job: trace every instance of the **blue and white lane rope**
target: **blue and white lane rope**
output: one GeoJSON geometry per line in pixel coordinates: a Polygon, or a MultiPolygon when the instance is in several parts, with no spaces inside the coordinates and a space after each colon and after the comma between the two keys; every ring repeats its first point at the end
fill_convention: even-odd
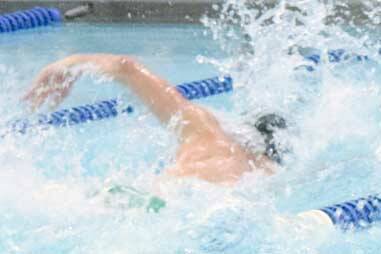
{"type": "MultiPolygon", "coordinates": [[[[62,127],[76,125],[92,121],[96,121],[116,117],[123,114],[128,114],[133,112],[132,106],[128,106],[121,108],[124,104],[122,101],[115,99],[111,99],[92,104],[88,104],[67,109],[63,109],[46,115],[42,114],[38,115],[32,119],[21,119],[9,122],[5,132],[2,136],[5,136],[12,133],[18,133],[25,134],[30,129],[36,127],[40,128],[51,127],[62,127]]],[[[176,88],[186,99],[190,100],[208,97],[219,94],[229,92],[233,90],[233,80],[229,75],[224,77],[218,77],[185,83],[176,86],[176,88]]]]}
{"type": "Polygon", "coordinates": [[[373,224],[377,222],[381,221],[381,199],[379,195],[373,195],[365,198],[361,198],[354,200],[330,206],[325,207],[321,209],[304,212],[298,215],[302,218],[312,220],[320,224],[330,225],[338,227],[344,231],[351,230],[360,229],[364,229],[369,227],[373,224]]]}
{"type": "Polygon", "coordinates": [[[54,23],[58,23],[62,21],[62,17],[60,12],[58,9],[52,8],[36,7],[28,10],[18,11],[11,13],[0,15],[0,33],[4,33],[13,32],[18,30],[27,29],[44,26],[50,25],[54,23]]]}
{"type": "MultiPolygon", "coordinates": [[[[354,54],[350,54],[343,49],[337,49],[333,50],[328,50],[327,54],[328,58],[328,61],[332,63],[338,63],[344,60],[350,60],[364,61],[369,60],[369,57],[365,55],[354,54]]],[[[317,64],[321,63],[321,55],[317,54],[312,54],[305,56],[305,59],[309,60],[317,64]]]]}
{"type": "MultiPolygon", "coordinates": [[[[350,53],[343,49],[335,49],[333,50],[328,50],[327,53],[327,59],[329,63],[337,63],[348,60],[354,60],[358,62],[364,62],[370,60],[370,57],[366,55],[362,55],[358,54],[350,53]]],[[[315,71],[315,67],[322,63],[322,58],[320,54],[308,54],[304,56],[304,59],[308,61],[313,63],[313,65],[304,65],[299,67],[305,67],[307,71],[311,72],[315,71]]],[[[379,51],[379,55],[381,55],[381,48],[379,51]]]]}

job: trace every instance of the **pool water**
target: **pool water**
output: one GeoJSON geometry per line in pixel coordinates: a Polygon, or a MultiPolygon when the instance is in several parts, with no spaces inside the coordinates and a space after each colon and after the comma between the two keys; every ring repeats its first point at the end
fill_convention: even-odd
{"type": "Polygon", "coordinates": [[[106,78],[91,76],[84,77],[76,85],[71,95],[60,107],[69,107],[111,98],[119,97],[133,105],[135,111],[131,115],[75,126],[8,137],[0,141],[0,253],[177,253],[378,253],[381,232],[379,224],[361,232],[342,233],[338,230],[326,232],[318,228],[312,229],[293,220],[296,213],[379,192],[380,180],[381,141],[379,137],[381,114],[380,71],[376,39],[378,35],[362,29],[363,37],[354,35],[339,26],[326,26],[319,23],[327,10],[320,2],[291,2],[306,13],[300,17],[279,5],[264,13],[278,22],[261,26],[262,19],[252,17],[255,13],[243,4],[227,1],[220,13],[229,13],[226,8],[234,9],[237,15],[222,16],[218,19],[204,19],[204,26],[181,25],[70,24],[4,35],[0,36],[0,123],[29,115],[28,109],[19,99],[42,67],[51,62],[71,54],[101,52],[132,55],[174,84],[211,77],[228,72],[241,87],[231,93],[197,101],[217,114],[226,129],[237,134],[242,133],[242,122],[262,112],[276,112],[286,116],[290,128],[278,136],[279,142],[287,143],[292,149],[275,176],[264,176],[259,173],[248,173],[236,186],[229,188],[210,184],[194,179],[169,180],[158,185],[154,178],[171,163],[177,145],[174,135],[159,123],[145,107],[125,88],[106,78]],[[112,184],[127,185],[148,193],[160,192],[167,199],[166,207],[158,214],[139,209],[125,209],[106,205],[99,192],[112,184]],[[338,63],[324,62],[325,50],[344,47],[348,52],[370,55],[372,61],[361,62],[349,60],[338,63]],[[320,51],[324,61],[311,72],[297,66],[313,63],[305,61],[299,50],[310,52],[320,51]],[[305,29],[295,22],[295,16],[310,29],[305,29]],[[280,223],[278,218],[286,218],[287,223],[280,223]],[[237,16],[253,18],[236,20],[237,16]]]}

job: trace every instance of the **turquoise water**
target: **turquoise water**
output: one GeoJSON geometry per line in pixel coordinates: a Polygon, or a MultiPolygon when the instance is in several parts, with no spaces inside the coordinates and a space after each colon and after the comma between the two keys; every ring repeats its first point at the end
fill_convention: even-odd
{"type": "MultiPolygon", "coordinates": [[[[337,27],[312,26],[308,33],[289,21],[281,21],[271,26],[258,26],[256,22],[248,23],[241,29],[232,29],[220,18],[221,23],[206,19],[205,27],[189,25],[162,25],[90,24],[68,25],[9,34],[0,37],[0,123],[29,114],[26,107],[18,100],[41,68],[48,63],[74,53],[104,52],[133,55],[156,72],[175,84],[214,76],[222,72],[230,72],[238,85],[244,85],[233,93],[199,101],[217,114],[228,130],[238,134],[243,131],[242,122],[255,116],[241,113],[278,112],[286,116],[290,124],[289,131],[280,135],[278,139],[291,145],[292,152],[278,173],[269,177],[254,173],[247,174],[234,188],[216,186],[193,179],[171,180],[160,185],[155,182],[155,176],[171,163],[176,146],[174,135],[160,125],[141,103],[126,89],[106,79],[91,76],[82,78],[62,107],[67,107],[89,103],[102,99],[120,97],[130,102],[135,108],[133,115],[110,120],[9,138],[0,141],[0,253],[7,253],[240,253],[379,253],[380,226],[359,233],[323,232],[304,227],[291,219],[299,212],[378,192],[381,181],[378,173],[380,166],[380,106],[381,100],[378,58],[372,55],[376,48],[359,46],[364,39],[350,36],[337,27]],[[167,200],[167,207],[158,214],[148,213],[138,209],[123,209],[107,206],[96,192],[111,184],[126,184],[148,192],[160,192],[167,200]],[[288,49],[294,45],[322,49],[345,47],[350,51],[371,55],[375,61],[365,63],[347,62],[335,64],[324,63],[314,74],[294,68],[305,63],[300,54],[289,55],[288,49]],[[239,35],[243,31],[251,37],[251,42],[242,43],[239,35]],[[281,225],[279,217],[289,218],[289,225],[281,225]],[[256,56],[246,53],[249,46],[255,48],[256,56]],[[331,36],[321,36],[318,29],[323,30],[331,36]]],[[[321,5],[301,7],[306,9],[305,22],[311,24],[319,18],[319,13],[308,12],[321,5]]],[[[237,10],[245,14],[246,7],[238,5],[237,10]]],[[[274,13],[288,13],[275,8],[274,13]]]]}

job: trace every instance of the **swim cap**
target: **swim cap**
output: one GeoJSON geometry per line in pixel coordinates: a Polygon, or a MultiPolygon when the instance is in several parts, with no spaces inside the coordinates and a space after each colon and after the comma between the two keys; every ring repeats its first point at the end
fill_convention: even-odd
{"type": "Polygon", "coordinates": [[[285,119],[273,113],[271,114],[267,114],[262,116],[256,121],[255,126],[258,131],[264,136],[265,146],[266,144],[266,150],[265,154],[271,159],[278,163],[282,163],[281,152],[277,145],[274,139],[274,134],[277,130],[282,129],[286,129],[287,125],[285,119]]]}

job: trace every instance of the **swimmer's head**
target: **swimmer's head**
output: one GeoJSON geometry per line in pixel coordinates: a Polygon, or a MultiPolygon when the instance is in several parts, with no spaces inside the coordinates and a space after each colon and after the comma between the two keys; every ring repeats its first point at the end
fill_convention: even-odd
{"type": "Polygon", "coordinates": [[[286,129],[287,126],[284,118],[278,115],[274,114],[267,114],[258,118],[256,122],[255,123],[255,127],[262,135],[271,136],[278,130],[281,129],[286,129]]]}
{"type": "Polygon", "coordinates": [[[254,124],[249,124],[257,130],[261,134],[264,139],[265,149],[265,153],[268,157],[277,162],[281,164],[282,158],[282,154],[285,150],[280,148],[278,143],[275,140],[275,133],[280,130],[288,128],[285,119],[277,114],[272,113],[270,114],[266,114],[261,116],[257,118],[254,124]]]}

